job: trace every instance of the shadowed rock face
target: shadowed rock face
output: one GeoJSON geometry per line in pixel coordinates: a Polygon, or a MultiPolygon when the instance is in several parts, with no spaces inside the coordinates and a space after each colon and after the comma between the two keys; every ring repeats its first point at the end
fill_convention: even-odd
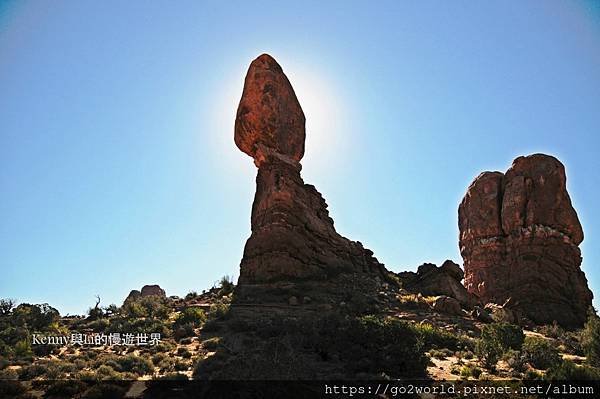
{"type": "Polygon", "coordinates": [[[402,287],[408,291],[416,293],[420,293],[427,296],[437,296],[442,295],[456,299],[463,307],[470,308],[475,302],[475,298],[469,294],[461,282],[464,276],[460,266],[450,260],[447,260],[439,267],[431,263],[426,263],[418,267],[417,272],[402,272],[397,274],[402,283],[402,287]]]}
{"type": "Polygon", "coordinates": [[[346,239],[336,232],[324,199],[314,186],[304,183],[300,175],[301,166],[299,162],[304,152],[304,115],[292,88],[282,69],[273,58],[267,55],[260,55],[250,66],[238,110],[235,127],[235,142],[241,150],[254,158],[258,171],[256,182],[257,188],[252,208],[251,225],[252,233],[245,246],[243,258],[241,262],[239,284],[255,284],[285,281],[325,280],[340,273],[368,273],[383,274],[385,269],[373,256],[371,251],[362,247],[360,243],[346,239]]]}
{"type": "Polygon", "coordinates": [[[235,142],[239,149],[254,158],[258,167],[270,155],[277,155],[291,161],[299,162],[304,155],[305,139],[305,117],[294,91],[290,83],[279,64],[270,55],[264,54],[253,61],[248,70],[244,85],[243,93],[237,112],[235,123],[235,142]]]}
{"type": "Polygon", "coordinates": [[[468,291],[477,295],[484,302],[503,303],[510,298],[513,307],[530,319],[538,323],[550,323],[555,320],[565,326],[577,326],[583,324],[593,297],[584,274],[580,269],[581,255],[578,245],[583,241],[583,231],[566,189],[566,178],[564,166],[554,157],[540,154],[517,158],[505,175],[499,172],[485,172],[478,176],[470,186],[459,207],[460,247],[465,269],[465,284],[468,291]]]}

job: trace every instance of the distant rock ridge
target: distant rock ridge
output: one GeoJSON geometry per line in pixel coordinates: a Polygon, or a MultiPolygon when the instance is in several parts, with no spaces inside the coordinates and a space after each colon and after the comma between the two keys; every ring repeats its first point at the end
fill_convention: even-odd
{"type": "Polygon", "coordinates": [[[256,184],[257,188],[252,208],[251,223],[252,234],[246,243],[240,267],[239,284],[259,284],[280,281],[324,281],[338,274],[355,273],[385,277],[386,271],[369,250],[364,248],[360,242],[348,240],[336,232],[333,221],[329,215],[326,202],[314,186],[304,183],[300,175],[301,168],[300,161],[304,154],[305,128],[305,117],[291,85],[278,63],[269,55],[263,54],[251,63],[245,81],[244,87],[235,122],[235,142],[239,149],[252,157],[258,169],[256,184]]]}
{"type": "Polygon", "coordinates": [[[450,260],[447,260],[439,267],[431,263],[425,263],[417,268],[417,272],[404,272],[398,273],[403,288],[410,292],[419,293],[428,296],[447,296],[456,299],[463,307],[470,308],[476,303],[476,299],[468,293],[462,282],[464,274],[459,265],[450,260]]]}
{"type": "Polygon", "coordinates": [[[136,290],[131,290],[124,302],[124,304],[142,297],[153,296],[157,296],[162,298],[166,298],[166,294],[165,290],[158,285],[144,285],[140,291],[136,290]]]}
{"type": "Polygon", "coordinates": [[[516,158],[506,174],[499,172],[485,172],[479,175],[469,187],[459,207],[459,245],[464,262],[465,276],[465,285],[468,291],[478,296],[483,303],[490,302],[501,304],[510,299],[511,307],[534,322],[542,324],[556,322],[566,326],[581,326],[586,318],[586,312],[592,301],[592,294],[587,285],[587,281],[580,267],[582,259],[579,245],[583,240],[583,231],[566,189],[566,176],[564,166],[554,157],[542,154],[516,158]]]}

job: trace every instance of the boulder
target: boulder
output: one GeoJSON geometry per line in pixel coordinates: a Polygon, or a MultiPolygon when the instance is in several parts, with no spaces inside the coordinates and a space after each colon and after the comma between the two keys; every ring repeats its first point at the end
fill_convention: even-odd
{"type": "Polygon", "coordinates": [[[146,285],[142,287],[141,291],[137,290],[132,290],[129,294],[125,300],[123,304],[124,305],[133,300],[136,300],[142,297],[153,296],[157,296],[162,298],[166,298],[166,294],[164,290],[158,285],[146,285]]]}
{"type": "Polygon", "coordinates": [[[269,157],[273,156],[299,163],[304,154],[305,144],[305,116],[293,89],[290,83],[279,64],[269,54],[262,54],[251,63],[246,76],[241,100],[238,107],[235,123],[235,142],[239,149],[254,158],[258,167],[269,157]]]}
{"type": "Polygon", "coordinates": [[[463,273],[459,265],[448,259],[439,267],[431,263],[426,263],[418,267],[417,272],[404,272],[397,274],[402,283],[403,288],[410,292],[417,293],[428,296],[434,296],[445,295],[457,299],[461,305],[470,308],[476,301],[474,297],[469,294],[461,282],[463,278],[463,273]]]}
{"type": "Polygon", "coordinates": [[[141,295],[142,297],[149,296],[158,296],[162,298],[166,298],[166,294],[164,290],[158,285],[146,285],[142,287],[141,291],[141,295]]]}
{"type": "Polygon", "coordinates": [[[498,172],[485,172],[479,175],[469,187],[459,207],[460,248],[464,263],[466,289],[486,303],[503,303],[511,297],[514,303],[512,309],[522,312],[523,316],[539,324],[549,324],[555,321],[566,327],[579,327],[585,322],[587,310],[592,302],[592,294],[588,287],[586,278],[580,267],[582,258],[579,246],[583,239],[583,231],[566,189],[566,176],[564,166],[554,157],[542,154],[516,158],[506,174],[498,172]]]}
{"type": "Polygon", "coordinates": [[[434,301],[432,307],[435,311],[439,313],[443,313],[453,315],[461,315],[463,314],[461,306],[457,299],[451,297],[445,296],[440,296],[434,301]]]}

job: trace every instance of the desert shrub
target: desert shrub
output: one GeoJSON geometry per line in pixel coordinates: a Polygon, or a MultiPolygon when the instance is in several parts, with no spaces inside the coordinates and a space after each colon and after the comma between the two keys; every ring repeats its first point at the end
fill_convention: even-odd
{"type": "Polygon", "coordinates": [[[352,372],[363,372],[375,374],[383,372],[389,375],[412,375],[417,376],[423,373],[428,361],[424,353],[424,347],[422,339],[409,324],[393,318],[386,318],[371,316],[358,317],[337,321],[340,330],[336,331],[335,326],[319,325],[320,340],[317,337],[318,349],[324,354],[333,349],[346,360],[348,366],[352,372]]]}
{"type": "Polygon", "coordinates": [[[117,361],[120,367],[120,371],[130,372],[138,375],[142,375],[150,373],[153,371],[153,365],[150,359],[138,356],[132,355],[126,355],[128,356],[119,357],[117,361]]]}
{"type": "Polygon", "coordinates": [[[431,297],[427,298],[420,294],[415,294],[405,293],[403,294],[399,294],[397,297],[398,300],[403,307],[411,309],[417,309],[428,310],[431,308],[430,304],[432,301],[431,297]]]}
{"type": "Polygon", "coordinates": [[[110,331],[119,331],[136,334],[139,333],[160,333],[162,338],[171,336],[172,331],[171,328],[171,323],[167,320],[158,319],[149,317],[141,318],[116,317],[110,319],[110,331]]]}
{"type": "Polygon", "coordinates": [[[542,378],[542,374],[533,369],[528,369],[523,375],[523,380],[526,381],[530,381],[541,380],[542,378]]]}
{"type": "Polygon", "coordinates": [[[461,377],[466,378],[472,377],[476,379],[478,379],[482,373],[481,368],[480,370],[477,366],[470,364],[463,366],[460,372],[461,377]]]}
{"type": "Polygon", "coordinates": [[[123,376],[112,367],[108,365],[101,365],[96,371],[96,375],[102,380],[121,380],[123,376]]]}
{"type": "Polygon", "coordinates": [[[205,322],[207,317],[205,313],[202,309],[194,307],[190,307],[183,310],[177,317],[174,324],[177,325],[181,325],[190,323],[195,327],[199,327],[205,322]]]}
{"type": "Polygon", "coordinates": [[[227,275],[221,278],[219,282],[219,287],[218,296],[222,297],[232,293],[235,286],[234,285],[232,277],[231,277],[227,275]]]}
{"type": "Polygon", "coordinates": [[[192,343],[193,341],[194,340],[190,337],[186,337],[186,338],[181,339],[179,342],[184,345],[188,345],[192,343]]]}
{"type": "Polygon", "coordinates": [[[562,360],[555,346],[548,340],[542,338],[529,336],[525,338],[522,350],[526,360],[534,367],[538,369],[545,369],[557,365],[562,360]]]}
{"type": "Polygon", "coordinates": [[[60,348],[56,345],[33,345],[32,347],[31,345],[32,352],[35,356],[42,357],[48,356],[58,350],[60,348]]]}
{"type": "Polygon", "coordinates": [[[492,334],[494,334],[500,342],[502,348],[505,352],[510,349],[515,350],[520,350],[523,344],[525,337],[522,328],[518,326],[506,323],[492,323],[492,324],[485,326],[488,330],[492,330],[492,334]]]}
{"type": "Polygon", "coordinates": [[[208,319],[214,320],[225,319],[228,313],[229,309],[229,303],[222,301],[217,301],[211,305],[208,314],[208,319]]]}
{"type": "Polygon", "coordinates": [[[14,348],[14,355],[17,357],[27,357],[32,355],[33,354],[30,341],[28,340],[24,340],[17,342],[14,348]]]}
{"type": "Polygon", "coordinates": [[[587,361],[591,365],[596,367],[600,366],[600,319],[593,309],[592,307],[588,312],[588,318],[581,333],[581,345],[587,361]]]}
{"type": "Polygon", "coordinates": [[[579,366],[569,360],[564,360],[549,368],[544,376],[546,380],[555,381],[566,381],[564,380],[576,381],[591,380],[596,381],[600,380],[600,371],[595,368],[587,366],[579,366]]]}
{"type": "Polygon", "coordinates": [[[17,380],[19,377],[18,372],[13,369],[3,369],[5,370],[0,370],[0,381],[5,380],[17,380]]]}
{"type": "Polygon", "coordinates": [[[33,331],[45,331],[51,324],[59,321],[60,315],[56,309],[46,304],[37,304],[33,305],[29,304],[21,304],[12,310],[11,319],[13,325],[27,328],[33,331]]]}
{"type": "Polygon", "coordinates": [[[184,371],[188,370],[191,366],[191,362],[178,359],[177,359],[174,364],[174,367],[175,371],[184,371]]]}
{"type": "Polygon", "coordinates": [[[19,372],[19,379],[24,380],[30,380],[45,375],[48,369],[48,365],[45,363],[38,362],[25,367],[22,367],[19,372]]]}
{"type": "Polygon", "coordinates": [[[165,340],[150,348],[152,349],[151,350],[158,353],[163,352],[169,352],[175,349],[176,345],[169,340],[165,340]]]}
{"type": "Polygon", "coordinates": [[[519,372],[524,372],[526,368],[526,359],[524,355],[519,351],[512,349],[510,349],[506,352],[505,352],[502,358],[507,364],[510,369],[519,372]]]}
{"type": "Polygon", "coordinates": [[[442,360],[446,359],[447,357],[452,355],[453,354],[450,350],[446,349],[439,350],[437,349],[433,349],[429,351],[429,355],[434,358],[442,360]]]}
{"type": "Polygon", "coordinates": [[[456,350],[463,346],[470,346],[471,344],[464,339],[448,331],[435,327],[430,324],[413,324],[411,327],[422,341],[426,350],[432,348],[446,348],[456,350]]]}
{"type": "Polygon", "coordinates": [[[181,380],[181,381],[190,379],[185,374],[177,372],[172,372],[164,375],[155,377],[154,380],[181,380]]]}
{"type": "Polygon", "coordinates": [[[564,335],[565,334],[565,330],[555,321],[550,325],[545,325],[538,328],[537,331],[541,334],[545,336],[557,339],[564,335]]]}
{"type": "Polygon", "coordinates": [[[454,375],[460,375],[462,370],[460,366],[457,364],[453,364],[450,369],[450,373],[454,375]]]}
{"type": "Polygon", "coordinates": [[[195,332],[194,325],[191,323],[186,323],[173,328],[175,329],[173,331],[173,336],[176,340],[180,340],[184,338],[195,336],[195,332]]]}
{"type": "Polygon", "coordinates": [[[153,364],[155,365],[159,365],[160,362],[169,357],[168,356],[168,355],[164,353],[157,353],[153,355],[151,359],[153,364]]]}
{"type": "Polygon", "coordinates": [[[293,319],[274,315],[268,320],[259,320],[252,326],[260,340],[233,355],[223,356],[219,351],[213,356],[199,362],[194,371],[195,378],[202,378],[206,375],[216,378],[258,379],[262,378],[279,379],[315,378],[314,358],[316,354],[324,362],[334,361],[342,374],[353,375],[360,373],[376,376],[382,373],[395,377],[415,377],[424,376],[428,360],[424,353],[422,340],[409,323],[393,318],[371,316],[355,317],[345,317],[335,314],[321,314],[323,315],[293,319]]]}
{"type": "Polygon", "coordinates": [[[179,347],[177,350],[177,355],[186,358],[191,358],[192,354],[186,347],[179,347]]]}
{"type": "Polygon", "coordinates": [[[196,291],[191,291],[187,294],[186,295],[184,299],[186,300],[186,301],[194,299],[198,297],[198,295],[196,291]]]}
{"type": "Polygon", "coordinates": [[[86,324],[86,327],[91,329],[95,332],[99,333],[103,332],[107,332],[108,328],[110,325],[110,320],[106,318],[99,318],[93,320],[86,324]]]}
{"type": "Polygon", "coordinates": [[[494,369],[497,362],[502,354],[510,349],[518,351],[522,347],[524,340],[524,334],[520,327],[506,323],[492,323],[482,327],[480,339],[476,343],[475,351],[485,367],[489,369],[494,369]]]}
{"type": "Polygon", "coordinates": [[[175,361],[174,359],[170,357],[165,357],[167,358],[162,359],[157,365],[161,372],[168,372],[173,370],[175,365],[175,361]]]}
{"type": "Polygon", "coordinates": [[[128,318],[138,318],[147,317],[159,319],[164,319],[168,318],[170,310],[166,303],[167,299],[154,295],[148,295],[150,296],[140,297],[134,300],[128,300],[121,309],[121,314],[128,318]]]}

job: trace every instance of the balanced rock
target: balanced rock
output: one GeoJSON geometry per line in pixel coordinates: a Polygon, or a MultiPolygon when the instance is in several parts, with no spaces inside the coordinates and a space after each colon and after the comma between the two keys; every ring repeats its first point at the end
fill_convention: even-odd
{"type": "Polygon", "coordinates": [[[311,280],[324,281],[341,273],[359,273],[383,276],[387,272],[370,250],[363,248],[361,243],[346,239],[336,232],[333,221],[329,215],[326,202],[314,186],[304,183],[300,175],[301,167],[299,162],[303,155],[305,135],[304,125],[305,119],[292,87],[282,69],[271,56],[263,54],[250,64],[235,122],[235,144],[244,152],[254,158],[258,171],[256,182],[257,189],[252,207],[251,224],[251,235],[246,243],[240,267],[239,285],[270,283],[279,281],[292,282],[311,280]]]}
{"type": "Polygon", "coordinates": [[[457,299],[460,304],[466,307],[470,307],[474,304],[474,300],[473,296],[469,294],[461,282],[464,276],[460,266],[448,259],[439,267],[431,263],[426,263],[418,267],[417,272],[404,272],[397,274],[402,282],[402,287],[410,292],[417,293],[428,296],[438,296],[443,295],[457,299]]]}
{"type": "Polygon", "coordinates": [[[583,231],[566,189],[566,176],[564,166],[555,158],[541,153],[517,158],[505,174],[498,172],[485,172],[479,175],[469,187],[459,207],[460,248],[465,270],[465,285],[468,291],[478,296],[483,303],[504,303],[510,299],[513,309],[520,311],[527,318],[539,324],[557,322],[565,326],[581,326],[585,320],[587,309],[591,306],[592,294],[587,285],[587,281],[580,267],[582,261],[579,246],[583,239],[583,231]]]}
{"type": "Polygon", "coordinates": [[[278,63],[270,55],[264,54],[257,58],[251,63],[246,76],[241,100],[237,112],[235,123],[235,142],[239,149],[254,158],[258,167],[268,156],[277,156],[292,161],[299,162],[304,155],[305,141],[305,117],[291,84],[278,63]]]}

